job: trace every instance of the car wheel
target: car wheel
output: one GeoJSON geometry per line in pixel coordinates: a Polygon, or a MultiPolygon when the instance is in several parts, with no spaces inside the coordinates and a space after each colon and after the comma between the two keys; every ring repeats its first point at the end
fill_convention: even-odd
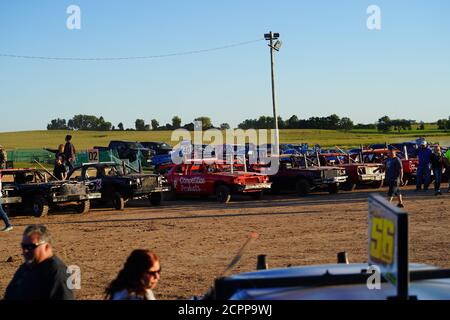
{"type": "Polygon", "coordinates": [[[149,195],[149,199],[150,203],[154,206],[158,206],[161,205],[162,201],[162,193],[160,192],[154,192],[149,195]]]}
{"type": "Polygon", "coordinates": [[[256,192],[252,192],[251,195],[252,199],[257,200],[262,200],[263,196],[263,191],[260,191],[256,192]]]}
{"type": "Polygon", "coordinates": [[[124,210],[125,205],[125,201],[122,195],[118,192],[117,191],[114,195],[113,200],[114,208],[117,210],[124,210]]]}
{"type": "Polygon", "coordinates": [[[372,183],[374,184],[372,184],[374,188],[379,189],[381,189],[384,185],[384,180],[380,180],[382,181],[376,181],[372,183]]]}
{"type": "Polygon", "coordinates": [[[42,217],[47,216],[49,209],[49,207],[42,197],[37,197],[33,199],[32,207],[33,215],[36,217],[42,217]]]}
{"type": "Polygon", "coordinates": [[[356,183],[354,183],[350,181],[346,181],[343,185],[343,190],[348,191],[354,191],[356,188],[356,183]]]}
{"type": "Polygon", "coordinates": [[[309,183],[306,179],[299,179],[296,183],[296,191],[299,196],[304,196],[310,193],[311,189],[311,187],[309,183]]]}
{"type": "Polygon", "coordinates": [[[87,200],[79,203],[76,207],[76,212],[80,214],[85,214],[89,212],[90,210],[90,202],[91,201],[87,200]]]}
{"type": "Polygon", "coordinates": [[[279,195],[281,193],[281,189],[280,185],[276,184],[272,184],[270,189],[271,193],[275,195],[279,195]]]}
{"type": "Polygon", "coordinates": [[[227,203],[230,201],[231,197],[231,192],[229,187],[225,185],[219,185],[216,189],[216,198],[218,202],[223,203],[227,203]]]}
{"type": "Polygon", "coordinates": [[[328,186],[328,192],[331,194],[337,194],[339,191],[339,184],[337,183],[333,184],[332,184],[328,186]]]}

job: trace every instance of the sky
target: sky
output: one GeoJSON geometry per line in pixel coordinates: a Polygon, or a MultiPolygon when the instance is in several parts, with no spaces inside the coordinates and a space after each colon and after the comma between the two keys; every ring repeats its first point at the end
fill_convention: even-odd
{"type": "Polygon", "coordinates": [[[0,132],[44,129],[51,119],[60,118],[70,119],[76,114],[89,114],[103,117],[115,125],[121,122],[127,127],[134,127],[135,119],[157,119],[161,124],[170,123],[173,116],[178,114],[186,124],[199,116],[210,116],[215,126],[225,122],[235,126],[243,120],[272,114],[269,47],[262,37],[271,30],[279,33],[284,46],[275,55],[275,67],[278,114],[285,119],[294,114],[303,119],[315,116],[326,116],[335,113],[341,117],[349,117],[356,123],[372,123],[384,115],[429,122],[450,117],[450,1],[446,0],[309,0],[229,0],[225,1],[195,0],[108,1],[104,0],[43,0],[39,1],[1,0],[0,8],[0,132]],[[56,60],[15,58],[1,55],[85,58],[104,58],[165,55],[221,47],[259,39],[249,44],[212,51],[147,59],[115,60],[56,60]],[[366,8],[376,4],[381,10],[381,30],[369,30],[366,23],[369,16],[366,8]],[[67,29],[66,22],[70,15],[66,11],[71,4],[81,8],[81,29],[67,29]]]}

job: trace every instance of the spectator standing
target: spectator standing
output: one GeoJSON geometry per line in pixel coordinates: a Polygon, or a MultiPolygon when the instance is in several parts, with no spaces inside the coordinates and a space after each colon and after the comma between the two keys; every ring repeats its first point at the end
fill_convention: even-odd
{"type": "Polygon", "coordinates": [[[445,173],[446,178],[447,176],[448,182],[448,186],[447,193],[450,193],[450,148],[448,148],[448,149],[444,154],[444,159],[445,173]]]}
{"type": "Polygon", "coordinates": [[[21,245],[24,258],[24,262],[18,269],[7,287],[4,298],[6,300],[74,300],[73,293],[68,287],[67,282],[68,278],[67,267],[58,257],[53,254],[51,237],[47,228],[42,225],[30,225],[24,231],[21,245]]]}
{"type": "MultiPolygon", "coordinates": [[[[4,228],[0,230],[2,232],[7,232],[12,230],[13,228],[10,222],[7,214],[3,208],[3,207],[0,203],[0,219],[4,222],[5,226],[4,228]]],[[[2,197],[2,189],[1,174],[0,176],[0,201],[2,197]]]]}
{"type": "Polygon", "coordinates": [[[64,148],[64,153],[66,164],[69,170],[69,171],[73,169],[73,163],[75,159],[76,151],[74,146],[71,141],[72,140],[72,136],[71,135],[67,135],[65,139],[66,142],[64,148]]]}
{"type": "Polygon", "coordinates": [[[420,145],[418,152],[418,156],[419,162],[417,170],[416,183],[416,191],[422,190],[422,186],[423,184],[423,191],[427,191],[429,187],[431,175],[431,157],[432,151],[428,147],[427,142],[423,140],[420,145]]]}
{"type": "Polygon", "coordinates": [[[389,156],[385,163],[385,179],[389,187],[388,196],[391,203],[395,195],[398,200],[397,207],[403,208],[404,206],[402,196],[400,189],[401,182],[403,181],[403,168],[401,160],[396,156],[396,150],[392,149],[394,150],[389,150],[389,156]]]}
{"type": "Polygon", "coordinates": [[[6,168],[7,158],[7,154],[2,145],[0,145],[0,169],[4,169],[6,168]]]}
{"type": "Polygon", "coordinates": [[[431,163],[434,176],[434,187],[435,195],[442,195],[442,193],[440,187],[442,180],[442,176],[444,164],[444,156],[442,153],[440,146],[435,146],[434,151],[431,156],[431,163]]]}

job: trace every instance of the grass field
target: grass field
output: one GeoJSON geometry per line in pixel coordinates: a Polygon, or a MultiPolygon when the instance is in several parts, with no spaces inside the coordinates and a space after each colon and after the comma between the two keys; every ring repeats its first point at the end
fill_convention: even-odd
{"type": "MultiPolygon", "coordinates": [[[[69,133],[73,135],[73,142],[78,150],[90,149],[94,146],[107,146],[110,140],[151,141],[163,141],[171,144],[175,144],[179,141],[171,141],[171,137],[172,131],[150,131],[146,132],[132,131],[95,132],[90,131],[34,131],[12,132],[0,133],[0,144],[4,146],[7,150],[32,148],[56,148],[60,143],[64,143],[64,136],[69,133]]],[[[438,142],[444,145],[450,145],[450,132],[441,131],[429,126],[425,131],[414,130],[397,133],[392,132],[387,134],[379,133],[375,130],[354,130],[349,132],[345,132],[332,130],[280,130],[280,143],[307,143],[311,145],[318,144],[322,146],[329,147],[337,146],[344,147],[350,147],[374,143],[395,142],[408,140],[412,140],[419,137],[426,137],[429,141],[438,142]]]]}

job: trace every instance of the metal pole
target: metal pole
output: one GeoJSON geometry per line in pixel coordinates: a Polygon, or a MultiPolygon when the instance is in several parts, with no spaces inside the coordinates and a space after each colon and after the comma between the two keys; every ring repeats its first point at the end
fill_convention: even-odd
{"type": "Polygon", "coordinates": [[[279,138],[278,119],[276,105],[276,101],[275,80],[275,62],[274,57],[273,38],[274,36],[272,31],[270,31],[270,42],[271,66],[271,72],[272,92],[273,114],[274,118],[275,132],[275,155],[278,156],[279,154],[279,138]]]}

